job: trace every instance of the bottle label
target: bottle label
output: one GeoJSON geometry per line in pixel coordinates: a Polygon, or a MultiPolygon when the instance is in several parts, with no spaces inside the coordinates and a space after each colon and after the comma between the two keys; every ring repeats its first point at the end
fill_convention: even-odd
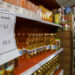
{"type": "Polygon", "coordinates": [[[29,53],[29,55],[33,54],[32,50],[27,50],[28,51],[26,51],[28,55],[29,53]]]}
{"type": "Polygon", "coordinates": [[[34,55],[35,54],[37,53],[37,49],[32,50],[34,55]]]}
{"type": "Polygon", "coordinates": [[[22,53],[26,53],[26,49],[21,50],[24,52],[22,53]]]}

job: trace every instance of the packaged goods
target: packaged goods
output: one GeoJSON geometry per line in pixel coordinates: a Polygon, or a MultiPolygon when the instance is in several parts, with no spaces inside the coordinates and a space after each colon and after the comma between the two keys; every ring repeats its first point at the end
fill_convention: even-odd
{"type": "Polygon", "coordinates": [[[14,64],[15,64],[14,60],[11,61],[5,64],[5,75],[14,75],[14,64]]]}
{"type": "Polygon", "coordinates": [[[55,23],[58,24],[59,24],[59,17],[60,15],[59,14],[55,14],[55,23]]]}
{"type": "Polygon", "coordinates": [[[42,6],[38,6],[41,8],[42,14],[42,19],[46,21],[53,22],[53,13],[44,7],[42,6]]]}
{"type": "Polygon", "coordinates": [[[64,30],[66,31],[70,31],[71,29],[69,28],[71,28],[69,24],[65,24],[64,27],[65,27],[64,30]]]}
{"type": "Polygon", "coordinates": [[[20,6],[20,0],[11,0],[11,2],[12,4],[20,6]]]}
{"type": "Polygon", "coordinates": [[[24,9],[26,2],[26,0],[20,0],[20,7],[23,7],[24,9]]]}
{"type": "Polygon", "coordinates": [[[2,0],[9,3],[12,3],[12,0],[2,0]]]}
{"type": "Polygon", "coordinates": [[[11,4],[18,5],[19,7],[20,3],[20,0],[2,0],[8,3],[13,3],[11,4]]]}
{"type": "Polygon", "coordinates": [[[65,15],[66,14],[72,13],[72,11],[70,7],[68,6],[67,6],[64,11],[65,15]]]}
{"type": "Polygon", "coordinates": [[[16,41],[18,49],[22,58],[25,58],[26,55],[28,58],[34,57],[36,55],[40,54],[44,52],[49,52],[50,50],[54,51],[59,49],[60,47],[60,39],[57,39],[55,36],[57,35],[53,33],[49,34],[51,33],[17,33],[16,36],[16,41]]]}
{"type": "Polygon", "coordinates": [[[4,75],[5,70],[4,65],[0,65],[0,75],[4,75]]]}
{"type": "Polygon", "coordinates": [[[56,38],[55,42],[56,40],[56,49],[58,50],[60,47],[60,39],[58,38],[56,38]]]}
{"type": "Polygon", "coordinates": [[[47,62],[43,65],[35,72],[31,75],[54,75],[54,74],[59,68],[59,55],[58,55],[51,60],[47,62]],[[58,67],[58,68],[57,69],[57,67],[58,67]]]}
{"type": "Polygon", "coordinates": [[[50,34],[50,48],[53,52],[54,51],[56,50],[55,39],[55,34],[50,34]]]}

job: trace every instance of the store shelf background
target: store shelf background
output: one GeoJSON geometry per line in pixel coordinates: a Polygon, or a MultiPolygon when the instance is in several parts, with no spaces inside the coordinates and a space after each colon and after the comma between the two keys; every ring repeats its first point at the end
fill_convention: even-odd
{"type": "Polygon", "coordinates": [[[73,41],[73,54],[74,52],[73,61],[73,75],[75,74],[75,20],[74,23],[74,29],[73,36],[74,34],[73,41]]]}
{"type": "Polygon", "coordinates": [[[63,31],[63,32],[62,31],[58,32],[58,35],[57,36],[60,37],[61,40],[61,45],[64,48],[64,51],[60,54],[60,59],[62,59],[60,62],[63,69],[64,70],[64,75],[71,75],[72,74],[72,66],[73,66],[73,33],[71,31],[63,31]],[[63,57],[61,58],[61,57],[63,57]],[[63,58],[63,59],[62,58],[63,58]]]}

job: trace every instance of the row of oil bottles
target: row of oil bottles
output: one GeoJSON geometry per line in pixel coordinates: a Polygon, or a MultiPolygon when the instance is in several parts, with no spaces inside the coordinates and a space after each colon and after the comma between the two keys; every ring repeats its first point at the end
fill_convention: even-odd
{"type": "Polygon", "coordinates": [[[59,49],[60,47],[60,38],[56,38],[56,33],[16,33],[15,36],[16,36],[16,40],[17,46],[19,50],[20,54],[26,53],[31,56],[36,55],[39,53],[46,51],[50,51],[50,50],[54,51],[59,49]]]}
{"type": "Polygon", "coordinates": [[[42,66],[36,71],[31,75],[54,75],[57,70],[59,69],[59,55],[58,55],[51,60],[46,63],[42,66]]]}
{"type": "MultiPolygon", "coordinates": [[[[54,75],[54,73],[59,69],[58,65],[59,67],[59,55],[58,55],[43,65],[36,71],[33,73],[31,74],[34,75],[54,75]]],[[[11,61],[5,64],[0,66],[0,75],[14,75],[14,69],[16,68],[15,65],[16,64],[14,60],[11,61]]]]}
{"type": "MultiPolygon", "coordinates": [[[[45,51],[46,52],[50,53],[50,51],[54,51],[59,49],[60,47],[60,39],[58,38],[56,38],[56,34],[50,33],[17,33],[15,34],[17,46],[19,51],[22,56],[23,57],[27,57],[23,55],[27,55],[31,57],[35,57],[33,56],[36,55],[40,54],[40,59],[41,57],[41,53],[44,53],[45,55],[45,51]]],[[[0,75],[5,75],[3,74],[8,75],[13,75],[14,65],[19,63],[17,62],[22,60],[20,56],[19,58],[16,59],[16,64],[14,60],[11,61],[3,65],[0,65],[0,75]]]]}

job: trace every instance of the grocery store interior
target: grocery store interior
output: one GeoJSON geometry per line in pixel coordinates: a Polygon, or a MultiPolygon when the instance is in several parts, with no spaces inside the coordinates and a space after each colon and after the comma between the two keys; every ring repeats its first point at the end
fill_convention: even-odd
{"type": "Polygon", "coordinates": [[[0,75],[75,75],[75,0],[0,0],[0,75]]]}

